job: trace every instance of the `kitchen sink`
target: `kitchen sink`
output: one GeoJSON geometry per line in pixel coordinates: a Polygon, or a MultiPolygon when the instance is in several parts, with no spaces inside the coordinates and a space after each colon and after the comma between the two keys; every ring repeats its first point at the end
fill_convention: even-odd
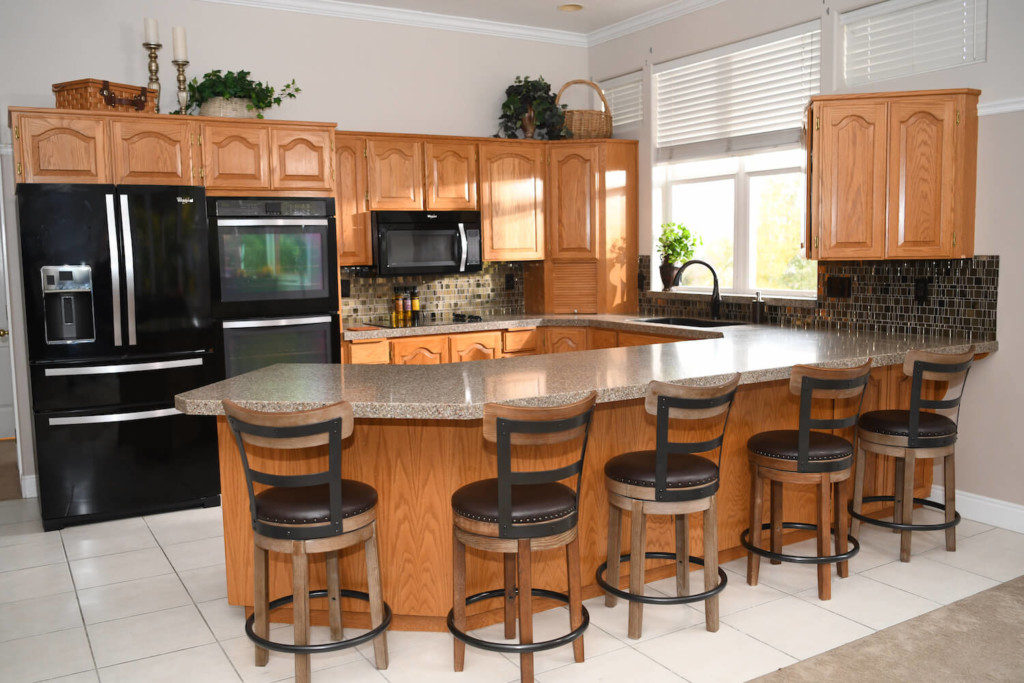
{"type": "Polygon", "coordinates": [[[747,324],[741,321],[730,321],[675,317],[663,317],[659,318],[638,319],[633,322],[641,322],[706,328],[740,325],[747,324]]]}

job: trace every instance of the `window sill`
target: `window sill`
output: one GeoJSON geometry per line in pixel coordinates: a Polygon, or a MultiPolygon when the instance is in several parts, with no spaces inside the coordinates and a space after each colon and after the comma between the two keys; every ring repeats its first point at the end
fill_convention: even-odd
{"type": "MultiPolygon", "coordinates": [[[[817,304],[816,297],[808,296],[797,296],[770,295],[761,297],[767,305],[799,308],[814,309],[817,304]]],[[[710,292],[699,292],[678,290],[668,291],[652,290],[647,293],[652,299],[694,301],[706,301],[710,296],[710,292]]],[[[750,294],[740,294],[726,293],[721,295],[723,302],[741,304],[753,302],[756,295],[750,294]]]]}

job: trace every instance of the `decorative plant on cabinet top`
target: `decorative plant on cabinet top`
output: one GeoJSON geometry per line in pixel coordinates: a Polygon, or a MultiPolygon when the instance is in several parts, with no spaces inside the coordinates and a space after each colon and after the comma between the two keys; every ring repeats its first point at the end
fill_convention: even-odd
{"type": "Polygon", "coordinates": [[[572,136],[565,126],[565,110],[567,106],[558,104],[549,84],[541,76],[536,80],[526,77],[517,76],[513,84],[505,90],[506,98],[502,106],[498,137],[518,138],[521,130],[524,138],[531,138],[555,140],[572,136]]]}
{"type": "Polygon", "coordinates": [[[188,84],[189,98],[185,113],[198,113],[202,115],[228,115],[263,118],[263,110],[282,103],[284,97],[294,99],[301,90],[293,79],[278,90],[267,83],[251,80],[249,71],[241,70],[237,72],[214,70],[204,74],[202,82],[195,78],[188,84]],[[229,114],[216,112],[230,100],[237,100],[229,114]]]}

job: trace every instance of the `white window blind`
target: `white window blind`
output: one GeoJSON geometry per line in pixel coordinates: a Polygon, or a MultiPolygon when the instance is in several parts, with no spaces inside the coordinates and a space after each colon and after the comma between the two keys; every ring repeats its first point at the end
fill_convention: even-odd
{"type": "Polygon", "coordinates": [[[893,0],[840,15],[844,38],[844,73],[847,85],[851,86],[986,61],[987,0],[893,0]]]}
{"type": "Polygon", "coordinates": [[[615,78],[606,80],[599,83],[611,108],[613,124],[613,129],[628,128],[634,127],[643,120],[642,73],[638,71],[615,78]]]}
{"type": "Polygon", "coordinates": [[[811,96],[819,92],[820,70],[820,26],[817,21],[659,65],[655,71],[658,160],[664,161],[767,147],[799,141],[806,107],[811,96]]]}

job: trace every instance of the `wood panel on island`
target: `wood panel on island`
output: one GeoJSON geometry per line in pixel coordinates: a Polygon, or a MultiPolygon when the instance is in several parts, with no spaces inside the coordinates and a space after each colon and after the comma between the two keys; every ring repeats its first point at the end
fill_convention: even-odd
{"type": "Polygon", "coordinates": [[[977,104],[980,90],[954,90],[823,96],[813,97],[808,117],[809,174],[808,179],[809,212],[807,248],[808,258],[827,260],[966,258],[974,255],[974,235],[978,123],[977,104]]]}

